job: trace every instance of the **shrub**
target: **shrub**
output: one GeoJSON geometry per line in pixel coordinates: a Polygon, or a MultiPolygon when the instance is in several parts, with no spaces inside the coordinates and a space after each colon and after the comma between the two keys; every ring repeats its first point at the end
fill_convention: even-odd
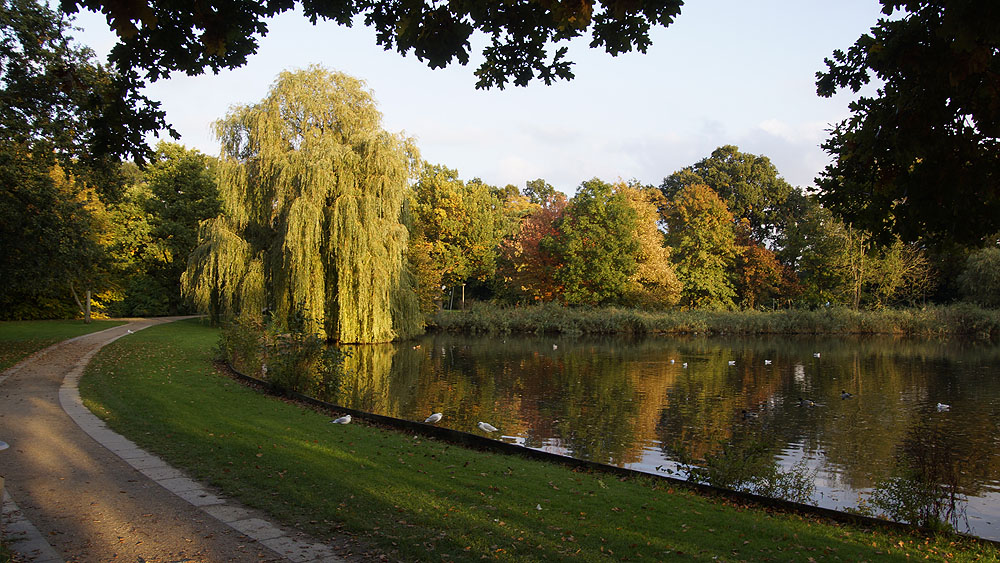
{"type": "Polygon", "coordinates": [[[304,323],[293,323],[292,327],[283,329],[271,321],[265,324],[255,320],[241,318],[224,325],[220,338],[219,347],[221,356],[236,369],[253,376],[260,377],[282,391],[300,393],[312,396],[320,396],[330,389],[336,387],[343,372],[344,361],[349,354],[330,344],[316,334],[306,332],[304,323]]]}
{"type": "Polygon", "coordinates": [[[1000,247],[991,247],[977,250],[968,256],[965,269],[958,279],[960,289],[965,298],[984,307],[1000,307],[1000,247]]]}
{"type": "Polygon", "coordinates": [[[801,461],[785,471],[779,467],[773,454],[776,446],[773,440],[765,439],[761,432],[755,430],[735,435],[731,440],[722,442],[720,451],[706,455],[702,462],[696,465],[681,451],[681,458],[690,467],[687,479],[717,487],[797,502],[809,502],[814,491],[816,471],[810,470],[805,462],[801,461]]]}

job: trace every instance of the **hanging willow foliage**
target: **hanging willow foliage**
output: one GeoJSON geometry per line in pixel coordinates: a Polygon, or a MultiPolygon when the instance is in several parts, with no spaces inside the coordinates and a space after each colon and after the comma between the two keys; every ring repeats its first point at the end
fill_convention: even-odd
{"type": "Polygon", "coordinates": [[[281,73],[265,99],[255,105],[237,107],[214,125],[221,144],[220,194],[223,200],[223,215],[205,225],[202,244],[193,256],[183,280],[185,290],[202,307],[224,316],[259,314],[265,303],[280,323],[301,314],[308,330],[345,343],[383,342],[414,335],[420,328],[419,312],[405,257],[408,233],[400,214],[417,152],[410,139],[384,131],[373,97],[362,80],[314,66],[302,71],[281,73]]]}

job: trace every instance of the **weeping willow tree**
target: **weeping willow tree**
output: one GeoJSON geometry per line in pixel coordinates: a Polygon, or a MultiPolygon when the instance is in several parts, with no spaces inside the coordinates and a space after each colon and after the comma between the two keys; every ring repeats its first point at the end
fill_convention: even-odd
{"type": "Polygon", "coordinates": [[[409,139],[384,131],[372,94],[361,80],[315,66],[303,71],[281,73],[261,103],[235,108],[214,126],[221,143],[220,194],[223,200],[222,214],[202,225],[201,244],[192,255],[182,281],[186,294],[215,318],[259,315],[266,307],[280,324],[304,323],[304,329],[346,343],[383,342],[410,336],[420,331],[419,312],[405,256],[408,233],[400,218],[416,152],[409,139]]]}

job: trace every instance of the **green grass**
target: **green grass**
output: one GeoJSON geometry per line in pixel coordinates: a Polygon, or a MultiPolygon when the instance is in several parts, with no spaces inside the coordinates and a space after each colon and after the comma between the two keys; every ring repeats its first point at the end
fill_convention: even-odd
{"type": "Polygon", "coordinates": [[[0,322],[0,371],[4,370],[39,350],[60,341],[124,324],[124,321],[101,320],[86,324],[81,320],[54,320],[50,321],[8,321],[0,322]]]}
{"type": "Polygon", "coordinates": [[[433,325],[442,330],[469,333],[653,334],[828,334],[889,334],[915,336],[965,336],[1000,339],[1000,310],[983,308],[968,304],[873,311],[836,307],[812,310],[794,309],[767,311],[711,311],[693,310],[649,311],[615,308],[567,307],[552,303],[522,307],[507,307],[478,303],[467,312],[441,311],[433,318],[433,325]]]}
{"type": "Polygon", "coordinates": [[[321,539],[345,531],[393,559],[409,561],[548,560],[660,560],[664,559],[902,561],[912,558],[963,561],[995,559],[998,553],[990,544],[948,536],[926,536],[882,529],[866,530],[811,517],[752,508],[697,494],[653,477],[621,479],[602,473],[575,472],[563,466],[473,450],[362,423],[330,425],[330,416],[262,395],[216,373],[210,361],[218,333],[194,320],[153,327],[107,346],[89,365],[80,387],[86,404],[113,428],[232,497],[321,539]]]}

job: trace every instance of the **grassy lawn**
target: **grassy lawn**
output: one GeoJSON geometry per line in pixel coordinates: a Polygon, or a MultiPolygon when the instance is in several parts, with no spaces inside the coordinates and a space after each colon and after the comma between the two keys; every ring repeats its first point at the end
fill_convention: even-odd
{"type": "Polygon", "coordinates": [[[52,320],[50,321],[8,321],[0,322],[0,371],[4,370],[37,351],[55,343],[74,337],[124,324],[124,321],[101,320],[86,324],[81,320],[52,320]]]}
{"type": "Polygon", "coordinates": [[[329,416],[259,394],[215,372],[210,361],[218,332],[193,320],[157,326],[111,344],[94,359],[80,385],[86,404],[118,431],[245,504],[266,510],[275,518],[321,538],[346,531],[394,559],[407,561],[550,560],[642,560],[691,559],[810,561],[996,560],[998,553],[992,545],[953,537],[913,535],[881,529],[865,530],[807,517],[751,508],[702,496],[653,478],[620,479],[604,474],[575,472],[558,465],[475,451],[361,423],[331,425],[329,416]]]}

